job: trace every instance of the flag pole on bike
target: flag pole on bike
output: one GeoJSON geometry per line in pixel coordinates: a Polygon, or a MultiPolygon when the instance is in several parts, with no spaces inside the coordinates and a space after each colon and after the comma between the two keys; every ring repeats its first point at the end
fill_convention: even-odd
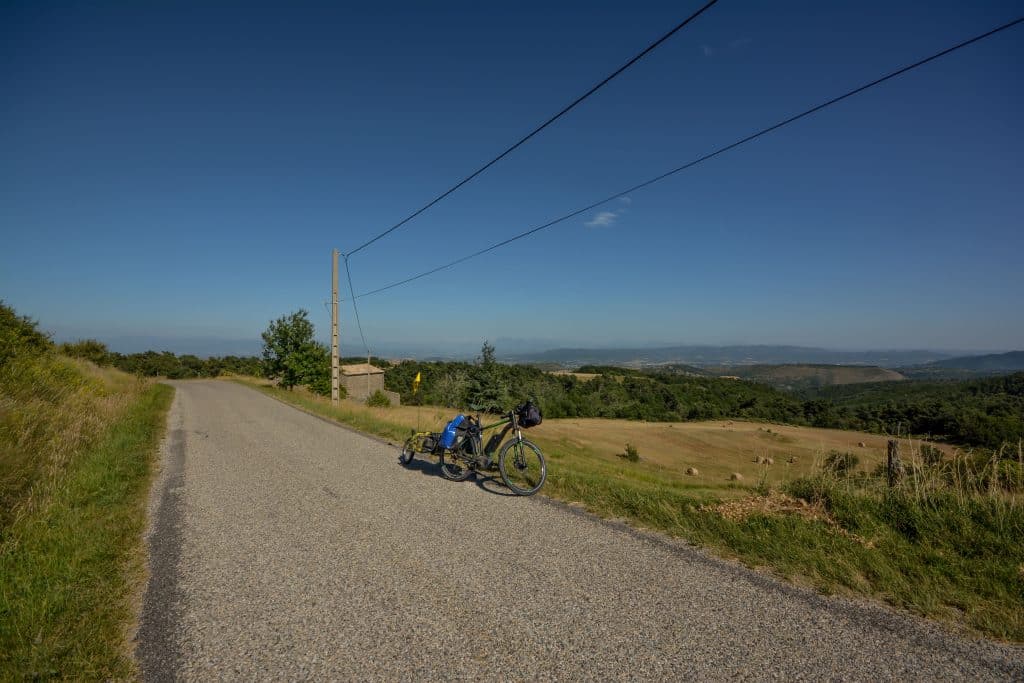
{"type": "MultiPolygon", "coordinates": [[[[412,391],[414,398],[417,394],[421,381],[421,372],[418,371],[412,383],[412,391]]],[[[420,431],[420,407],[421,401],[417,400],[417,427],[416,432],[420,431]]]]}

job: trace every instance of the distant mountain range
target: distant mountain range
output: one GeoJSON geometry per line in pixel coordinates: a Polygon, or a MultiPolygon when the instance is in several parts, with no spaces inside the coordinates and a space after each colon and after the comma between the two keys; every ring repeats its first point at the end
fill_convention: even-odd
{"type": "Polygon", "coordinates": [[[512,362],[556,364],[569,368],[585,365],[615,365],[638,368],[675,364],[691,365],[695,367],[803,364],[860,365],[894,368],[925,365],[952,358],[954,354],[924,350],[840,351],[812,347],[763,345],[727,346],[696,345],[653,348],[590,349],[584,348],[560,348],[541,352],[504,355],[498,350],[502,360],[512,362]]]}

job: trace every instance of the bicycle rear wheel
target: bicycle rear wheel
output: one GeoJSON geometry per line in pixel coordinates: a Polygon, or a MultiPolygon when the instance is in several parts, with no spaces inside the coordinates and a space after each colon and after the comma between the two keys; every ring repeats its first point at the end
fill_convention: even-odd
{"type": "Polygon", "coordinates": [[[406,440],[399,457],[399,462],[403,465],[407,466],[412,462],[415,452],[416,452],[417,440],[415,436],[411,436],[406,440]]]}
{"type": "Polygon", "coordinates": [[[441,453],[440,458],[440,465],[441,471],[444,477],[452,481],[462,481],[468,478],[472,474],[472,470],[466,461],[461,458],[458,453],[455,453],[445,448],[441,453]]]}
{"type": "Polygon", "coordinates": [[[499,459],[499,469],[506,486],[518,495],[526,496],[534,494],[542,487],[546,480],[546,461],[539,447],[527,440],[511,440],[501,448],[499,459]]]}

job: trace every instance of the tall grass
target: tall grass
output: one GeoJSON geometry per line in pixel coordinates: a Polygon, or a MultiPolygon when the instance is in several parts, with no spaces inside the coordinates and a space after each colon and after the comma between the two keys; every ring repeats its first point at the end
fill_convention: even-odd
{"type": "Polygon", "coordinates": [[[844,477],[826,468],[819,475],[790,482],[785,491],[822,507],[828,518],[844,531],[867,542],[835,554],[851,568],[836,583],[849,586],[855,576],[862,589],[922,614],[955,619],[992,636],[1024,641],[1024,446],[982,454],[958,453],[950,458],[937,458],[918,443],[904,442],[903,474],[891,488],[881,467],[874,474],[844,477]]]}
{"type": "Polygon", "coordinates": [[[0,534],[18,517],[39,504],[75,455],[92,444],[142,393],[149,384],[124,373],[108,369],[100,369],[89,362],[48,354],[17,356],[0,367],[0,534]]]}
{"type": "Polygon", "coordinates": [[[0,654],[0,680],[32,680],[43,678],[86,680],[126,679],[137,675],[127,643],[127,630],[135,614],[133,601],[144,572],[141,532],[145,523],[145,503],[154,452],[173,390],[111,369],[101,369],[89,362],[62,357],[28,318],[20,318],[0,302],[0,654]]]}

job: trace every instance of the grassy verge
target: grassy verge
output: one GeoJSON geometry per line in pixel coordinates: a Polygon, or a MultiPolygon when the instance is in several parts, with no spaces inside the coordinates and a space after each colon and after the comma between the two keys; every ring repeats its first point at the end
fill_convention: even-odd
{"type": "MultiPolygon", "coordinates": [[[[133,599],[144,569],[140,540],[145,522],[145,506],[153,458],[174,389],[166,386],[149,384],[132,391],[126,400],[116,384],[91,387],[96,399],[119,395],[124,406],[96,436],[65,450],[60,462],[53,462],[37,451],[34,465],[23,463],[23,470],[35,472],[29,491],[22,491],[22,500],[4,528],[0,553],[0,679],[12,680],[56,677],[93,680],[130,678],[138,675],[126,642],[126,631],[134,616],[133,599]]],[[[83,399],[62,403],[68,411],[88,407],[83,399]]],[[[116,381],[127,384],[136,380],[120,378],[116,381]]],[[[49,443],[46,438],[32,443],[49,443]]]]}
{"type": "MultiPolygon", "coordinates": [[[[1024,455],[992,460],[992,469],[970,472],[970,455],[921,450],[908,443],[903,446],[911,475],[891,491],[880,477],[871,475],[865,468],[837,474],[820,466],[825,454],[790,478],[749,478],[744,482],[687,477],[664,456],[656,462],[630,462],[552,428],[544,439],[539,427],[535,439],[549,458],[549,478],[542,494],[569,502],[578,502],[598,515],[625,519],[709,547],[721,554],[826,592],[868,596],[917,613],[955,623],[995,638],[1024,642],[1024,515],[1020,476],[1024,455]],[[995,471],[1018,473],[993,478],[995,471]]],[[[421,429],[437,429],[453,411],[373,408],[346,401],[338,409],[322,398],[300,391],[286,391],[255,380],[239,380],[271,395],[354,428],[400,443],[419,419],[421,429]]],[[[650,425],[651,430],[668,428],[663,425],[650,425]]]]}

